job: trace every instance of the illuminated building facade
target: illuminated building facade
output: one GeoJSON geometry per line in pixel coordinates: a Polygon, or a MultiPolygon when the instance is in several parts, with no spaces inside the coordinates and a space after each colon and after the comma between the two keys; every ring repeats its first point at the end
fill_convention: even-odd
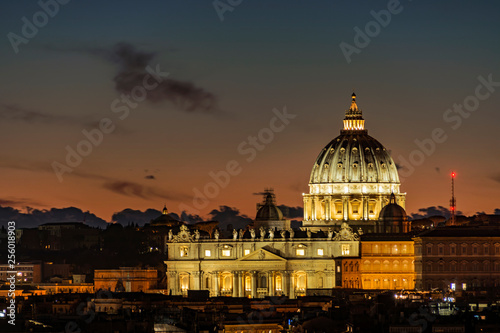
{"type": "Polygon", "coordinates": [[[414,244],[410,234],[365,234],[361,236],[360,263],[359,272],[361,284],[363,289],[387,289],[396,290],[407,289],[415,289],[415,265],[414,244]]]}
{"type": "Polygon", "coordinates": [[[216,232],[214,237],[202,236],[198,230],[190,231],[187,226],[182,226],[179,232],[168,241],[168,259],[165,263],[167,267],[168,288],[173,295],[187,295],[188,290],[209,290],[211,296],[258,297],[284,295],[294,298],[305,294],[308,288],[332,288],[336,286],[335,277],[335,258],[346,256],[358,256],[359,236],[345,223],[338,233],[331,231],[326,234],[322,232],[315,233],[298,230],[278,230],[261,228],[235,232],[233,238],[223,239],[216,232]]]}
{"type": "Polygon", "coordinates": [[[341,134],[324,147],[318,156],[311,172],[309,184],[309,193],[303,195],[304,205],[304,214],[303,227],[313,230],[325,230],[331,227],[339,227],[342,222],[348,222],[350,226],[356,229],[360,227],[365,232],[374,232],[382,208],[389,203],[391,194],[394,194],[395,202],[404,209],[406,193],[400,193],[400,184],[396,165],[384,146],[368,134],[365,128],[361,109],[357,106],[355,94],[353,92],[351,106],[345,113],[344,126],[341,134]]]}
{"type": "Polygon", "coordinates": [[[119,292],[121,291],[128,292],[138,292],[145,291],[156,288],[158,279],[157,274],[157,270],[151,269],[143,269],[137,268],[121,267],[120,269],[100,270],[94,270],[94,288],[96,292],[101,289],[119,292]]]}

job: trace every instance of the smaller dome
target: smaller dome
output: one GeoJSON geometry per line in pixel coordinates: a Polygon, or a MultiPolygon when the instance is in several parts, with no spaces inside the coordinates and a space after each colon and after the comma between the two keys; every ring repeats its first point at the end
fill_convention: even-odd
{"type": "Polygon", "coordinates": [[[151,221],[151,225],[158,225],[172,227],[182,224],[183,223],[179,221],[173,217],[169,214],[167,209],[165,205],[162,211],[162,215],[156,218],[151,221]]]}
{"type": "Polygon", "coordinates": [[[385,206],[384,206],[380,212],[379,217],[380,220],[388,222],[397,221],[406,221],[407,219],[407,215],[403,207],[402,207],[396,203],[396,199],[394,193],[392,193],[390,197],[390,203],[385,206]]]}
{"type": "Polygon", "coordinates": [[[283,215],[280,209],[275,204],[274,194],[270,191],[266,191],[264,195],[264,200],[263,204],[260,204],[256,216],[255,221],[277,220],[283,220],[283,215]]]}

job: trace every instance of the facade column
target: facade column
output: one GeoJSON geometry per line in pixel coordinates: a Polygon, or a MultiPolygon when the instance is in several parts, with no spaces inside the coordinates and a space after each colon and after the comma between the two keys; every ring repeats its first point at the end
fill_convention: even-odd
{"type": "Polygon", "coordinates": [[[284,296],[289,296],[290,284],[290,271],[282,271],[282,273],[283,293],[286,295],[284,296]]]}
{"type": "Polygon", "coordinates": [[[177,295],[177,287],[179,283],[178,280],[177,276],[177,272],[171,271],[167,273],[169,274],[168,284],[169,288],[169,293],[171,293],[173,295],[177,295]]]}
{"type": "Polygon", "coordinates": [[[274,275],[274,271],[269,271],[268,274],[268,295],[270,296],[274,296],[275,294],[275,286],[274,275]]]}
{"type": "Polygon", "coordinates": [[[194,290],[198,290],[202,289],[200,287],[200,271],[195,271],[191,273],[193,274],[192,275],[194,280],[193,288],[194,290]]]}
{"type": "Polygon", "coordinates": [[[214,297],[216,297],[220,296],[219,278],[219,272],[217,271],[213,271],[215,272],[212,272],[213,281],[212,286],[213,284],[213,291],[212,293],[214,297]]]}
{"type": "Polygon", "coordinates": [[[343,219],[344,221],[348,221],[349,217],[349,210],[348,202],[349,196],[347,195],[342,195],[343,207],[343,219]]]}
{"type": "Polygon", "coordinates": [[[232,297],[238,297],[238,271],[233,271],[232,274],[233,274],[232,285],[232,297]]]}
{"type": "Polygon", "coordinates": [[[237,277],[238,283],[238,297],[244,297],[244,280],[243,282],[244,277],[244,273],[243,271],[239,271],[237,272],[238,278],[237,277]]]}
{"type": "Polygon", "coordinates": [[[304,219],[305,221],[309,220],[309,215],[310,217],[309,210],[309,201],[308,197],[304,196],[303,198],[304,206],[304,219]]]}
{"type": "Polygon", "coordinates": [[[325,219],[328,221],[332,220],[331,219],[331,196],[328,196],[326,200],[325,206],[326,210],[326,214],[325,219]]]}
{"type": "Polygon", "coordinates": [[[312,220],[316,220],[316,199],[317,198],[313,197],[311,199],[311,218],[312,220]]]}
{"type": "Polygon", "coordinates": [[[257,271],[251,271],[251,286],[252,284],[251,297],[253,298],[257,298],[257,271]]]}
{"type": "Polygon", "coordinates": [[[295,297],[295,276],[292,272],[290,275],[290,290],[289,297],[290,299],[294,299],[295,297]]]}

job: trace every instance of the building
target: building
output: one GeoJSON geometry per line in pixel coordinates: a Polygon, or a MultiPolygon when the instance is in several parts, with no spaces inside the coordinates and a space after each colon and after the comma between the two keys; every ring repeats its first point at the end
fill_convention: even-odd
{"type": "Polygon", "coordinates": [[[423,232],[414,238],[415,254],[416,288],[428,290],[435,288],[457,290],[467,290],[495,288],[500,286],[500,227],[494,227],[484,226],[469,227],[442,227],[423,232]]]}
{"type": "Polygon", "coordinates": [[[310,176],[309,187],[309,193],[303,195],[304,205],[304,214],[303,227],[313,230],[326,230],[330,227],[338,227],[345,221],[356,230],[361,227],[364,232],[374,232],[382,208],[389,203],[391,194],[394,194],[395,202],[404,208],[406,193],[400,193],[400,184],[396,165],[384,146],[368,134],[365,128],[361,109],[357,106],[355,94],[353,92],[351,106],[345,113],[344,126],[339,135],[322,149],[315,162],[310,176]]]}
{"type": "Polygon", "coordinates": [[[209,290],[211,296],[256,297],[283,295],[294,298],[314,289],[314,293],[322,293],[321,289],[330,289],[336,287],[378,289],[410,289],[414,287],[413,248],[411,237],[403,235],[411,230],[404,208],[406,194],[399,191],[400,187],[397,169],[387,150],[365,130],[363,117],[353,93],[350,109],[346,111],[343,129],[338,137],[332,140],[320,153],[312,169],[309,184],[310,194],[304,194],[304,218],[301,230],[293,230],[276,204],[273,190],[265,190],[263,202],[257,205],[256,219],[244,229],[221,233],[217,230],[210,234],[199,230],[194,225],[190,226],[176,224],[169,232],[167,243],[167,276],[170,292],[174,295],[187,295],[188,290],[209,290]],[[360,236],[372,234],[375,238],[365,237],[360,258],[360,236]]]}
{"type": "Polygon", "coordinates": [[[291,298],[305,294],[308,288],[332,288],[336,286],[335,277],[335,259],[344,256],[358,256],[359,237],[345,222],[338,233],[331,230],[327,233],[285,229],[277,230],[265,228],[235,231],[232,238],[220,238],[217,230],[213,238],[203,236],[196,228],[193,232],[186,226],[181,226],[180,231],[168,240],[168,257],[166,261],[168,278],[168,287],[172,295],[187,295],[188,290],[209,290],[211,296],[258,297],[285,295],[291,298]]]}
{"type": "Polygon", "coordinates": [[[16,263],[15,269],[11,269],[10,265],[6,264],[0,264],[0,281],[5,283],[10,276],[15,275],[16,279],[16,285],[40,283],[42,280],[42,262],[28,262],[22,263],[16,263]]]}
{"type": "Polygon", "coordinates": [[[136,292],[145,291],[156,288],[158,279],[157,274],[157,270],[151,269],[145,269],[124,267],[120,267],[120,269],[100,270],[94,270],[94,288],[96,292],[101,289],[104,290],[108,290],[116,292],[124,291],[125,292],[136,292]]]}
{"type": "Polygon", "coordinates": [[[415,289],[414,243],[410,234],[392,233],[379,233],[375,234],[365,234],[361,236],[360,267],[359,277],[362,284],[362,289],[389,289],[393,290],[410,289],[415,289]]]}

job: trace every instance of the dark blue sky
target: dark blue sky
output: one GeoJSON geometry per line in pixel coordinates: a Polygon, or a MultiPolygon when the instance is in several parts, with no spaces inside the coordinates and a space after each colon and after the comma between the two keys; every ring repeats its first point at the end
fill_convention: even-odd
{"type": "Polygon", "coordinates": [[[354,87],[370,133],[391,150],[394,160],[403,166],[415,150],[422,150],[415,142],[431,138],[434,129],[441,128],[446,136],[420,164],[407,166],[402,188],[407,194],[407,210],[411,213],[428,206],[447,206],[449,198],[449,170],[457,170],[458,209],[467,214],[483,211],[491,214],[498,205],[500,176],[498,150],[498,135],[500,91],[480,90],[489,93],[467,117],[452,113],[445,117],[447,110],[475,95],[479,77],[500,81],[500,14],[500,2],[494,1],[401,1],[389,22],[347,61],[340,47],[342,42],[355,46],[355,26],[362,30],[374,20],[372,11],[377,13],[396,3],[392,1],[243,1],[231,11],[224,12],[222,22],[211,1],[72,1],[60,6],[59,11],[15,52],[9,39],[9,32],[22,37],[23,17],[31,21],[41,9],[37,1],[13,1],[2,5],[0,16],[2,74],[0,78],[1,182],[7,190],[0,199],[16,207],[31,206],[39,208],[74,206],[95,212],[105,219],[123,208],[160,208],[166,202],[174,212],[193,205],[194,192],[211,182],[210,173],[226,168],[228,161],[237,160],[242,170],[198,211],[202,215],[221,204],[240,207],[244,213],[253,216],[255,203],[261,200],[251,194],[273,186],[279,202],[292,206],[302,205],[301,193],[306,191],[309,174],[317,154],[339,131],[354,87]],[[146,100],[133,109],[125,120],[119,120],[109,106],[122,93],[116,85],[116,75],[123,70],[123,63],[109,56],[117,43],[127,43],[136,54],[150,55],[150,66],[160,66],[177,87],[191,92],[187,101],[161,96],[153,102],[146,100]],[[103,118],[111,118],[116,128],[60,181],[53,171],[53,161],[64,163],[67,146],[74,147],[83,139],[82,130],[91,130],[103,118]],[[296,117],[249,163],[236,147],[270,124],[274,109],[285,108],[296,117]],[[193,98],[211,97],[216,103],[214,109],[186,111],[185,104],[193,98]]]}

